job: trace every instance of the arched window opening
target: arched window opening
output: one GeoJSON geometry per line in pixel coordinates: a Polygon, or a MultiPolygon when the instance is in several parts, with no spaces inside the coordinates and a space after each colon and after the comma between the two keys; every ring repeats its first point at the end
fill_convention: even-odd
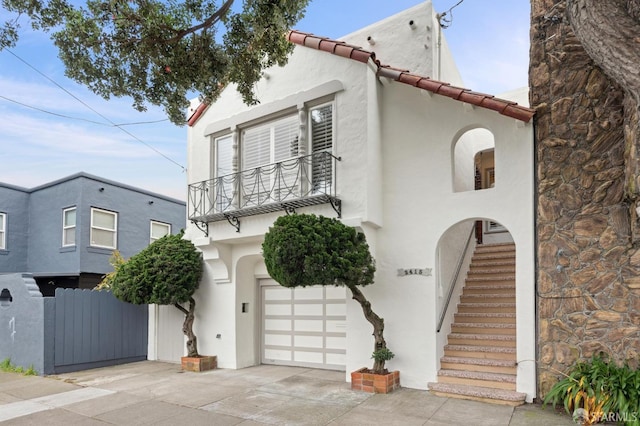
{"type": "Polygon", "coordinates": [[[459,137],[454,146],[453,183],[454,192],[463,192],[491,188],[495,183],[495,173],[494,150],[495,144],[493,135],[489,130],[482,128],[475,128],[465,132],[459,137]]]}

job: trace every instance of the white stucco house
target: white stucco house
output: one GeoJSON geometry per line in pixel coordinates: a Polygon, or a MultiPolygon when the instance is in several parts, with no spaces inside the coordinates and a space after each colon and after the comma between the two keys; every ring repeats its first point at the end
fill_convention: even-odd
{"type": "MultiPolygon", "coordinates": [[[[201,354],[218,355],[218,367],[237,369],[263,363],[343,370],[348,381],[350,372],[371,365],[373,339],[360,307],[343,288],[311,288],[292,290],[280,287],[268,276],[261,254],[262,238],[279,214],[312,213],[338,218],[365,233],[377,266],[376,283],[363,289],[376,312],[385,319],[385,339],[396,357],[387,363],[389,369],[400,371],[402,387],[457,393],[466,385],[468,395],[484,398],[482,379],[498,392],[497,400],[532,401],[536,392],[535,345],[533,111],[514,102],[460,88],[461,81],[429,0],[419,5],[336,41],[297,31],[287,34],[295,49],[286,67],[269,69],[255,89],[261,104],[248,107],[230,86],[213,105],[194,105],[188,128],[188,226],[185,235],[204,253],[205,275],[196,296],[198,304],[195,325],[201,354]],[[473,349],[464,335],[481,342],[473,349]],[[487,313],[481,309],[494,306],[498,310],[487,313]],[[500,252],[508,252],[506,260],[497,258],[500,252]],[[471,366],[460,373],[460,365],[471,366]]],[[[181,314],[173,308],[151,309],[149,358],[177,362],[185,349],[180,331],[181,314]]]]}

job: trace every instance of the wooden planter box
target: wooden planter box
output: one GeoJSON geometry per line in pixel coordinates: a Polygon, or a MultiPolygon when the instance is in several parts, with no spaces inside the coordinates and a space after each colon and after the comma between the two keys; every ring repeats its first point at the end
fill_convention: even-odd
{"type": "Polygon", "coordinates": [[[351,373],[351,389],[372,393],[389,393],[400,388],[400,378],[399,371],[394,371],[383,374],[372,374],[368,368],[363,368],[351,373]]]}
{"type": "Polygon", "coordinates": [[[182,357],[181,362],[182,370],[186,371],[190,371],[197,372],[211,370],[217,368],[217,356],[200,356],[196,357],[182,357]]]}

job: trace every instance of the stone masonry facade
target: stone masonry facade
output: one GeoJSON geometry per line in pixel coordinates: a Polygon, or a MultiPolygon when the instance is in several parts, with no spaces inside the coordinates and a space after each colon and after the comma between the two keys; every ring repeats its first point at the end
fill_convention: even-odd
{"type": "Polygon", "coordinates": [[[638,172],[638,106],[622,89],[606,76],[587,54],[574,34],[566,17],[564,0],[533,0],[531,13],[530,92],[531,105],[536,111],[535,129],[537,169],[537,250],[538,380],[539,396],[544,396],[561,375],[579,359],[586,359],[601,352],[609,353],[618,363],[627,362],[637,368],[640,357],[640,231],[637,217],[639,177],[638,172]]]}

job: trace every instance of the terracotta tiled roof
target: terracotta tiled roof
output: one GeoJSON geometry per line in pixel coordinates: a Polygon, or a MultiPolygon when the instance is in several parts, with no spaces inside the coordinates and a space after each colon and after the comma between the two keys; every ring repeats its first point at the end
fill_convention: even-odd
{"type": "Polygon", "coordinates": [[[520,105],[512,101],[505,100],[486,94],[474,92],[468,89],[457,87],[444,82],[413,74],[408,71],[381,64],[376,58],[374,53],[343,42],[298,31],[293,30],[288,33],[287,38],[290,42],[307,47],[316,49],[361,62],[366,63],[371,59],[378,68],[377,75],[429,91],[439,95],[446,96],[459,101],[496,111],[503,115],[527,122],[531,120],[534,114],[534,110],[520,105]]]}
{"type": "MultiPolygon", "coordinates": [[[[495,111],[503,115],[528,123],[534,115],[534,110],[520,105],[515,102],[498,98],[492,95],[475,92],[468,89],[453,86],[448,83],[413,74],[409,71],[382,64],[375,58],[375,53],[347,43],[295,30],[291,30],[287,35],[287,39],[292,43],[326,52],[364,63],[371,61],[378,67],[377,74],[384,77],[466,103],[495,111]]],[[[188,119],[188,125],[192,127],[209,105],[201,104],[188,119]]]]}

